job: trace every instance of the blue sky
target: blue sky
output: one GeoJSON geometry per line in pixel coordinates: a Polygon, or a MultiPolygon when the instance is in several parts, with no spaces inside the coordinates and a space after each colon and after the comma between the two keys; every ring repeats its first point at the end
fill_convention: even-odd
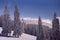
{"type": "Polygon", "coordinates": [[[42,19],[43,18],[47,18],[52,19],[53,17],[54,12],[56,11],[57,15],[60,16],[60,0],[0,0],[0,15],[3,15],[4,13],[4,9],[5,5],[8,5],[9,7],[10,12],[10,16],[13,17],[14,15],[14,6],[17,4],[19,8],[20,16],[21,17],[25,17],[38,18],[40,15],[42,19]]]}

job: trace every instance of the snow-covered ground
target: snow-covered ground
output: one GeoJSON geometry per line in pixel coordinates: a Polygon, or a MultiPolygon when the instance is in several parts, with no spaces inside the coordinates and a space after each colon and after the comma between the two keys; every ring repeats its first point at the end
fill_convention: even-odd
{"type": "Polygon", "coordinates": [[[1,26],[0,29],[0,35],[2,31],[2,30],[1,26]]]}
{"type": "Polygon", "coordinates": [[[21,36],[22,37],[17,38],[7,37],[0,37],[0,40],[36,40],[36,38],[37,37],[26,34],[23,33],[21,36]]]}
{"type": "MultiPolygon", "coordinates": [[[[22,34],[19,38],[7,37],[1,37],[0,35],[0,40],[36,40],[36,37],[28,34],[22,33],[22,34]]],[[[2,30],[2,29],[0,26],[0,34],[2,30]]]]}

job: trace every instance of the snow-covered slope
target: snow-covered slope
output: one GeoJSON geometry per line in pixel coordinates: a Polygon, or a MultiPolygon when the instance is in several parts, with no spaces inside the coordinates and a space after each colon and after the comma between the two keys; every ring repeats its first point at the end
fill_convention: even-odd
{"type": "Polygon", "coordinates": [[[23,33],[21,36],[22,37],[17,38],[7,37],[0,37],[0,40],[36,40],[36,38],[37,37],[26,34],[23,33]]]}
{"type": "MultiPolygon", "coordinates": [[[[36,36],[33,36],[28,34],[22,33],[22,35],[18,38],[8,37],[4,37],[0,36],[0,40],[36,40],[36,36]]],[[[1,33],[2,29],[0,26],[0,31],[1,33]]]]}
{"type": "Polygon", "coordinates": [[[2,30],[1,26],[0,29],[0,35],[2,31],[2,30]]]}

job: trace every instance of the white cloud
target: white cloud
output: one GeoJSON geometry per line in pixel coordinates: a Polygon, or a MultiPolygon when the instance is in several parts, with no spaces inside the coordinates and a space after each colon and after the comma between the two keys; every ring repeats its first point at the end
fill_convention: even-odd
{"type": "MultiPolygon", "coordinates": [[[[25,23],[28,24],[38,24],[38,18],[32,18],[26,17],[24,18],[23,18],[25,23]]],[[[42,19],[42,24],[50,27],[51,28],[52,27],[51,24],[52,26],[52,21],[50,19],[46,19],[42,18],[41,21],[42,19]]],[[[21,17],[21,19],[22,19],[22,18],[21,17]]]]}
{"type": "MultiPolygon", "coordinates": [[[[33,21],[37,23],[38,23],[38,18],[31,18],[28,17],[24,18],[20,18],[28,21],[32,21],[31,22],[33,21]]],[[[46,19],[43,18],[41,19],[42,21],[43,22],[51,24],[51,20],[50,19],[46,19]]]]}
{"type": "Polygon", "coordinates": [[[60,17],[56,17],[59,19],[59,25],[60,23],[60,17]]]}
{"type": "Polygon", "coordinates": [[[56,17],[59,19],[60,21],[60,17],[56,17]]]}
{"type": "MultiPolygon", "coordinates": [[[[25,20],[23,21],[27,24],[38,24],[38,18],[34,18],[26,17],[24,18],[20,18],[25,20]]],[[[50,27],[51,29],[52,27],[52,20],[43,18],[41,18],[42,22],[42,24],[50,27]]],[[[60,17],[56,17],[59,19],[59,25],[60,23],[60,17]]]]}
{"type": "Polygon", "coordinates": [[[51,28],[52,28],[52,20],[48,19],[42,19],[42,24],[47,26],[51,28]]]}
{"type": "MultiPolygon", "coordinates": [[[[27,24],[37,24],[38,20],[37,18],[33,18],[25,17],[27,18],[23,18],[24,22],[27,24]]],[[[21,19],[22,19],[22,18],[21,17],[21,19]]]]}
{"type": "Polygon", "coordinates": [[[42,19],[42,22],[49,23],[47,24],[52,24],[52,21],[49,19],[42,19]]]}

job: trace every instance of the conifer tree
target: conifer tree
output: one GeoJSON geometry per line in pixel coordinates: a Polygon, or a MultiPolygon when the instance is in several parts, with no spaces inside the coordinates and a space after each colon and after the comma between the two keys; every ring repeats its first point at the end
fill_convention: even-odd
{"type": "Polygon", "coordinates": [[[56,12],[54,12],[54,18],[52,22],[52,40],[59,40],[59,20],[56,15],[56,12]]]}
{"type": "Polygon", "coordinates": [[[18,36],[21,35],[21,31],[20,22],[20,17],[19,19],[20,15],[17,5],[15,7],[14,18],[14,34],[12,34],[16,37],[20,37],[18,36]]]}
{"type": "Polygon", "coordinates": [[[4,15],[2,21],[3,30],[2,33],[3,35],[8,36],[9,30],[10,29],[9,24],[9,17],[10,19],[9,14],[9,10],[7,6],[8,5],[5,6],[4,15]]]}
{"type": "Polygon", "coordinates": [[[44,38],[44,34],[42,25],[41,18],[39,16],[38,23],[38,29],[37,40],[46,40],[44,38]]]}

